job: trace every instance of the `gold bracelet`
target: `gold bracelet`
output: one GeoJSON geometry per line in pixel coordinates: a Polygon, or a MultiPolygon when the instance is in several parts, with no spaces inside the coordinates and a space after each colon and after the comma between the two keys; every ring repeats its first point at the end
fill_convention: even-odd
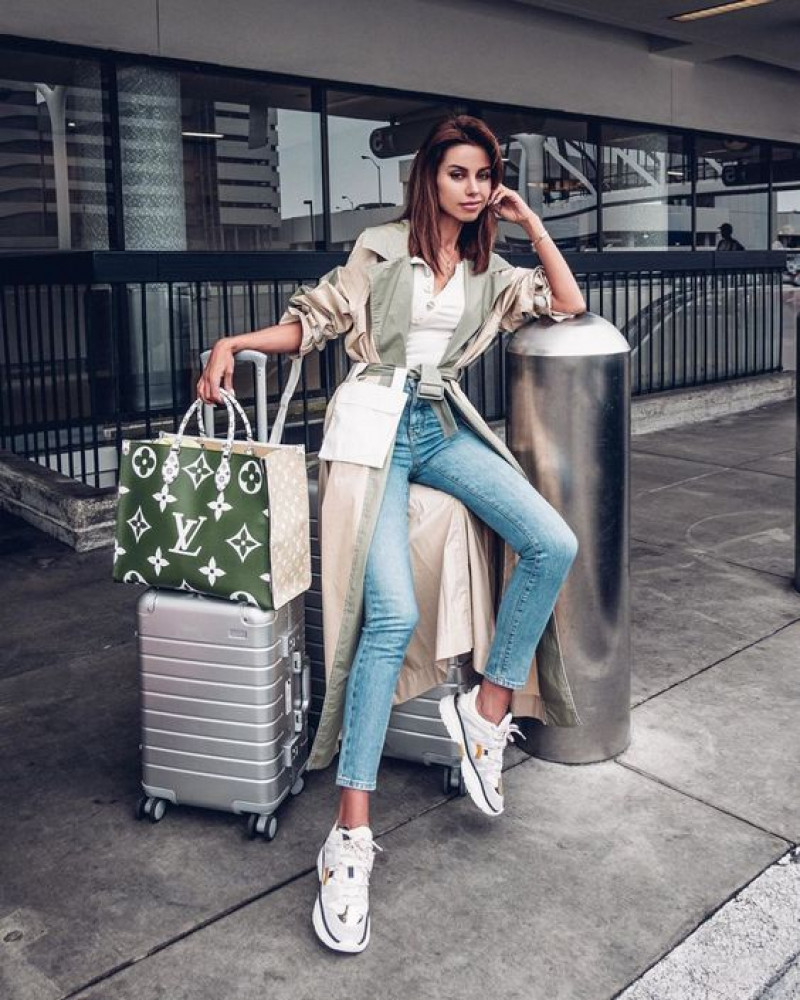
{"type": "Polygon", "coordinates": [[[532,241],[532,248],[535,249],[538,243],[550,235],[546,230],[532,241]]]}

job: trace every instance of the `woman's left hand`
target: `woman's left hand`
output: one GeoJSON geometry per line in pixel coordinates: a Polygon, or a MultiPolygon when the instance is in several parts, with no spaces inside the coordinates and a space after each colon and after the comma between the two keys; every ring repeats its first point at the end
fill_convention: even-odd
{"type": "Polygon", "coordinates": [[[500,184],[492,192],[488,201],[488,208],[494,212],[496,218],[505,221],[522,225],[535,219],[536,215],[517,192],[511,190],[504,185],[500,184]]]}

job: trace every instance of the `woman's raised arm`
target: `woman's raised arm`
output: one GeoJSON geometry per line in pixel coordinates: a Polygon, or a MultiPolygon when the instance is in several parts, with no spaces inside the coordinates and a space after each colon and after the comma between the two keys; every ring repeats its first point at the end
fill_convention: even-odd
{"type": "Polygon", "coordinates": [[[211,355],[197,384],[197,395],[207,403],[221,404],[220,384],[229,391],[233,390],[234,355],[242,350],[249,349],[261,351],[265,353],[297,353],[300,347],[302,336],[301,321],[276,324],[250,333],[240,334],[220,339],[213,344],[211,355]]]}
{"type": "Polygon", "coordinates": [[[561,313],[579,314],[585,312],[587,308],[583,295],[570,268],[553,239],[548,234],[540,218],[524,201],[518,193],[501,184],[494,189],[489,199],[489,206],[497,218],[520,225],[528,235],[544,269],[552,295],[552,309],[561,313]]]}

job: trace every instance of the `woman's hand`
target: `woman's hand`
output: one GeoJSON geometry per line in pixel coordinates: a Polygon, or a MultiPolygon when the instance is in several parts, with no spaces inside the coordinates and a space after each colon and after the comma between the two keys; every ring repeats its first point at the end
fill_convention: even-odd
{"type": "Polygon", "coordinates": [[[210,357],[197,384],[197,394],[205,403],[222,404],[223,400],[219,391],[221,382],[226,390],[233,393],[234,352],[230,342],[230,338],[224,338],[219,340],[213,345],[210,357]]]}
{"type": "Polygon", "coordinates": [[[533,222],[538,221],[538,217],[517,192],[511,190],[504,185],[500,184],[491,193],[488,202],[488,206],[498,219],[512,223],[516,223],[525,226],[533,222]]]}

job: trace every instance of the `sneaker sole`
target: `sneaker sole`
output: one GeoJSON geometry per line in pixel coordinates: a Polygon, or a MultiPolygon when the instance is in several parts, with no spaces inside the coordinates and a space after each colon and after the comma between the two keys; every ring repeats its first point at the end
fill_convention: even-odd
{"type": "Polygon", "coordinates": [[[456,695],[454,699],[442,699],[439,703],[439,712],[450,737],[462,749],[463,753],[461,760],[462,772],[466,788],[477,807],[485,814],[493,817],[502,814],[503,806],[497,808],[489,802],[483,782],[475,766],[467,749],[467,737],[460,714],[456,706],[456,695]]]}
{"type": "MultiPolygon", "coordinates": [[[[365,933],[360,941],[352,944],[338,940],[331,932],[322,905],[320,885],[312,913],[312,921],[314,929],[319,939],[332,950],[345,953],[358,953],[364,950],[370,942],[370,915],[368,911],[365,922],[365,933]]],[[[321,883],[322,875],[324,847],[318,854],[317,863],[318,876],[321,883]]]]}

